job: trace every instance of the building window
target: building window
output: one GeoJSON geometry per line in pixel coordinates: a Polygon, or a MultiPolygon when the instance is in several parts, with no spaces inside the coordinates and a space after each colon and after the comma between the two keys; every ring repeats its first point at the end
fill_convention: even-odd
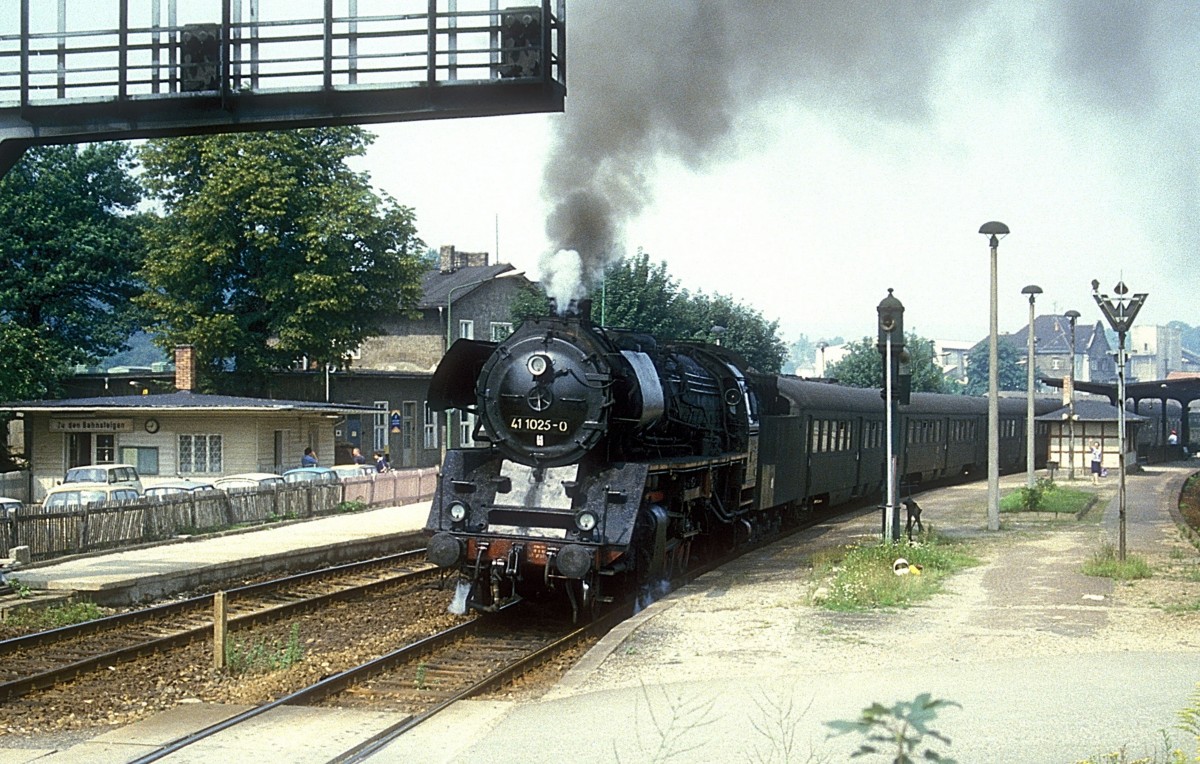
{"type": "Polygon", "coordinates": [[[122,463],[132,464],[140,475],[159,475],[159,449],[155,447],[124,447],[120,449],[122,463]]]}
{"type": "Polygon", "coordinates": [[[97,434],[95,437],[95,463],[100,464],[110,464],[115,463],[116,448],[115,447],[115,436],[111,434],[97,434]]]}
{"type": "Polygon", "coordinates": [[[464,339],[474,339],[474,320],[458,320],[459,328],[458,337],[464,339]]]}
{"type": "Polygon", "coordinates": [[[507,338],[512,332],[512,324],[507,322],[490,322],[490,337],[492,342],[500,342],[507,338]]]}
{"type": "Polygon", "coordinates": [[[222,436],[209,434],[179,434],[179,474],[208,473],[222,473],[222,436]]]}
{"type": "Polygon", "coordinates": [[[388,440],[388,410],[389,406],[388,401],[374,401],[373,405],[377,412],[374,416],[373,429],[373,450],[383,452],[387,452],[388,440]]]}
{"type": "Polygon", "coordinates": [[[415,448],[415,424],[416,402],[406,401],[402,405],[403,414],[402,423],[402,448],[406,455],[411,454],[415,448]]]}
{"type": "Polygon", "coordinates": [[[438,416],[436,411],[426,402],[424,405],[424,448],[428,450],[439,448],[438,437],[438,416]]]}

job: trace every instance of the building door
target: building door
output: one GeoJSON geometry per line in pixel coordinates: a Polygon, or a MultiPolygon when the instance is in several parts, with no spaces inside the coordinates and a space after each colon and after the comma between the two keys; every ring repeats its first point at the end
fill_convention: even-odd
{"type": "Polygon", "coordinates": [[[93,444],[92,433],[68,433],[67,438],[67,469],[93,464],[92,457],[92,450],[93,444]]]}

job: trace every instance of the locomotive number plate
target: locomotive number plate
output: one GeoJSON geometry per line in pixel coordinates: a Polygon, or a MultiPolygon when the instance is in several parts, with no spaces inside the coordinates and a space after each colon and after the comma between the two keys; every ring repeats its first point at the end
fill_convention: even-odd
{"type": "Polygon", "coordinates": [[[544,432],[554,433],[552,432],[564,433],[568,432],[568,424],[565,420],[531,417],[513,417],[510,422],[510,428],[515,431],[544,432]]]}

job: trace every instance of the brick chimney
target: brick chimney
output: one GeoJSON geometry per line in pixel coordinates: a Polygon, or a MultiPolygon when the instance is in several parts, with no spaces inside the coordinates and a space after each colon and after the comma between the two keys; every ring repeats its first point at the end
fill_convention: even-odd
{"type": "Polygon", "coordinates": [[[441,273],[451,273],[457,269],[456,256],[456,249],[454,245],[442,245],[439,250],[439,269],[441,273]]]}
{"type": "Polygon", "coordinates": [[[196,380],[195,359],[195,349],[193,345],[180,345],[175,348],[175,384],[178,391],[183,392],[194,392],[196,380]]]}

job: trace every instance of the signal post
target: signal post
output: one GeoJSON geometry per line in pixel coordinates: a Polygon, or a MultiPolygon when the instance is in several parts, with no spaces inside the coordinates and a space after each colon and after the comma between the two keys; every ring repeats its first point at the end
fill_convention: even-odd
{"type": "Polygon", "coordinates": [[[885,402],[885,414],[887,446],[883,516],[883,541],[898,541],[900,537],[899,508],[899,465],[903,434],[898,422],[899,404],[909,404],[911,379],[909,357],[905,347],[905,337],[903,327],[904,305],[892,295],[893,290],[889,287],[888,294],[877,307],[878,319],[878,331],[877,346],[883,357],[883,387],[881,394],[885,402]]]}

